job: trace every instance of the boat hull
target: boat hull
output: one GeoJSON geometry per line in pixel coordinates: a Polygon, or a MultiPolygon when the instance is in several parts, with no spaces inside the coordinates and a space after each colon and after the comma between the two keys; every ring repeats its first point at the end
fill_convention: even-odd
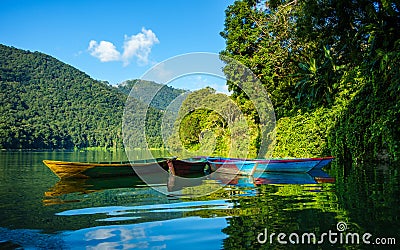
{"type": "Polygon", "coordinates": [[[207,165],[208,165],[208,161],[206,160],[179,160],[175,159],[173,160],[168,160],[168,166],[171,174],[181,176],[189,175],[194,174],[203,174],[207,165]]]}
{"type": "Polygon", "coordinates": [[[205,160],[193,161],[162,158],[145,160],[129,163],[130,162],[120,163],[93,163],[71,162],[44,160],[44,164],[52,170],[60,179],[73,178],[102,178],[141,175],[147,175],[160,173],[163,171],[168,172],[169,170],[171,174],[180,176],[204,173],[205,166],[209,163],[205,160]]]}
{"type": "Polygon", "coordinates": [[[44,164],[51,169],[53,173],[57,175],[60,179],[73,178],[105,178],[110,177],[133,176],[139,173],[144,174],[157,172],[161,169],[168,170],[167,160],[157,161],[152,162],[128,163],[93,163],[71,162],[58,161],[44,160],[44,164]]]}
{"type": "Polygon", "coordinates": [[[209,161],[210,168],[212,172],[217,172],[230,174],[241,175],[249,175],[249,176],[253,175],[257,167],[258,163],[254,161],[249,161],[227,160],[209,160],[208,163],[209,161]]]}
{"type": "Polygon", "coordinates": [[[320,170],[322,169],[332,161],[333,161],[334,157],[326,157],[322,158],[317,158],[321,160],[320,161],[313,169],[314,170],[320,170]]]}
{"type": "Polygon", "coordinates": [[[334,157],[314,158],[305,158],[283,159],[252,159],[228,158],[222,158],[209,157],[208,160],[210,162],[211,170],[214,171],[223,166],[226,168],[229,168],[237,170],[237,173],[247,175],[253,175],[255,171],[260,172],[278,172],[301,173],[305,173],[310,171],[313,169],[321,169],[332,161],[334,157]],[[257,164],[255,169],[251,168],[257,164]],[[241,167],[237,166],[240,165],[241,167]]]}
{"type": "Polygon", "coordinates": [[[284,161],[278,160],[272,160],[268,161],[260,161],[259,165],[259,169],[265,172],[280,172],[301,173],[305,173],[309,171],[313,168],[318,164],[318,161],[302,161],[288,160],[290,161],[282,160],[284,161]]]}

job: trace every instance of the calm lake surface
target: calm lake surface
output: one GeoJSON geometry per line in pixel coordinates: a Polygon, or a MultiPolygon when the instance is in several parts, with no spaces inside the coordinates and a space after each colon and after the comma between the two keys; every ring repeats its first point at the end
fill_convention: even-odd
{"type": "Polygon", "coordinates": [[[0,152],[0,249],[133,249],[255,249],[350,249],[385,248],[400,249],[400,202],[399,173],[393,165],[367,165],[348,167],[341,166],[334,162],[323,172],[294,175],[263,175],[260,179],[237,178],[230,181],[222,177],[203,181],[196,187],[177,186],[172,194],[166,195],[151,188],[136,177],[109,179],[60,181],[41,161],[45,159],[72,161],[114,161],[127,160],[123,152],[86,151],[82,152],[0,152]],[[221,185],[218,191],[203,197],[191,197],[191,192],[200,189],[206,190],[210,186],[221,185]]]}

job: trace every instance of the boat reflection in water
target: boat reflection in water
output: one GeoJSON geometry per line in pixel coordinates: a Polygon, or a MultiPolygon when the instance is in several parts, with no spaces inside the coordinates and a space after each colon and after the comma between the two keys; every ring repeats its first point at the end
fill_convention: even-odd
{"type": "Polygon", "coordinates": [[[61,196],[74,193],[81,194],[86,194],[110,189],[131,188],[148,188],[149,186],[161,188],[172,196],[182,196],[180,195],[190,196],[190,192],[196,192],[196,188],[200,188],[211,185],[220,187],[227,186],[234,186],[242,188],[245,187],[254,188],[260,185],[285,184],[307,184],[330,183],[334,183],[336,180],[323,170],[314,170],[307,173],[291,173],[265,172],[256,177],[249,176],[235,175],[215,172],[209,175],[193,174],[179,177],[169,174],[166,180],[147,178],[153,181],[151,183],[145,182],[137,176],[125,176],[117,178],[99,178],[77,179],[72,178],[59,180],[54,186],[44,193],[45,197],[43,201],[45,205],[50,205],[71,202],[79,202],[79,200],[73,199],[60,199],[61,196]]]}
{"type": "Polygon", "coordinates": [[[259,185],[272,184],[306,184],[329,183],[334,183],[336,178],[330,177],[328,173],[320,169],[318,170],[313,170],[306,173],[300,173],[278,172],[265,172],[261,174],[256,177],[238,175],[233,178],[232,179],[232,175],[221,173],[214,173],[209,176],[212,178],[218,180],[223,184],[228,185],[232,185],[242,187],[254,187],[259,185]]]}
{"type": "Polygon", "coordinates": [[[50,205],[73,202],[79,202],[80,200],[76,199],[72,199],[68,197],[61,197],[70,194],[87,194],[104,190],[124,188],[128,188],[143,187],[147,185],[137,176],[123,176],[118,178],[89,178],[85,179],[79,178],[75,178],[61,179],[56,182],[54,186],[44,193],[44,197],[43,202],[46,205],[50,205]]]}
{"type": "MultiPolygon", "coordinates": [[[[205,175],[203,174],[192,174],[181,176],[177,176],[169,174],[166,179],[159,178],[161,177],[155,173],[153,177],[150,173],[147,177],[145,183],[139,176],[123,176],[116,178],[88,178],[84,179],[80,178],[73,178],[61,179],[52,187],[44,193],[43,203],[46,205],[50,205],[73,202],[80,202],[80,199],[72,199],[69,197],[62,197],[71,194],[87,194],[106,190],[127,188],[138,189],[152,187],[154,187],[164,193],[169,193],[173,195],[179,196],[182,189],[195,186],[202,186],[205,175]]],[[[74,196],[75,198],[80,196],[74,196]]]]}
{"type": "Polygon", "coordinates": [[[90,178],[84,179],[78,178],[74,179],[72,178],[59,180],[56,184],[45,193],[45,197],[53,197],[73,193],[87,194],[90,193],[107,189],[140,187],[146,184],[137,176],[131,176],[129,177],[125,176],[117,178],[90,178]]]}

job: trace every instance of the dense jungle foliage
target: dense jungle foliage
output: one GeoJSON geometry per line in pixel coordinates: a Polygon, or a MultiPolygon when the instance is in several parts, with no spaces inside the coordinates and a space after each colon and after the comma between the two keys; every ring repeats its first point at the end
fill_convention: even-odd
{"type": "Polygon", "coordinates": [[[257,156],[253,153],[257,151],[257,125],[250,118],[243,115],[231,98],[224,94],[218,93],[213,89],[209,87],[189,93],[183,102],[176,116],[175,122],[168,140],[168,147],[173,155],[197,156],[202,155],[226,156],[237,157],[255,157],[257,156]]]}
{"type": "MultiPolygon", "coordinates": [[[[400,4],[396,1],[353,0],[322,1],[308,0],[303,1],[239,0],[227,8],[226,13],[225,28],[221,35],[226,41],[226,48],[220,55],[232,57],[249,67],[260,79],[270,95],[277,117],[277,139],[274,155],[296,157],[334,155],[341,160],[352,161],[375,159],[398,160],[400,156],[400,83],[400,4]]],[[[250,101],[244,92],[234,82],[227,82],[237,103],[244,104],[250,101]]],[[[247,111],[251,117],[255,112],[247,111]]]]}
{"type": "MultiPolygon", "coordinates": [[[[6,46],[0,44],[0,149],[64,149],[98,147],[122,147],[122,139],[121,122],[126,98],[136,81],[128,81],[116,87],[110,85],[106,82],[94,80],[84,73],[50,56],[37,52],[30,52],[6,46]]],[[[148,113],[148,128],[146,132],[152,147],[161,147],[161,141],[159,137],[159,124],[158,120],[161,115],[159,109],[151,108],[148,113]]],[[[163,91],[164,96],[157,98],[158,103],[153,104],[157,107],[166,106],[162,102],[166,100],[172,100],[183,91],[166,87],[167,91],[163,91]]],[[[146,82],[150,86],[161,86],[155,83],[146,82]]]]}

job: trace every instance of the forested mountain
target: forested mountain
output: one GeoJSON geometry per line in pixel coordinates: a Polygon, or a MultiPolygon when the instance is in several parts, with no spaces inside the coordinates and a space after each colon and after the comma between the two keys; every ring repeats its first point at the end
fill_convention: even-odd
{"type": "Polygon", "coordinates": [[[152,81],[149,81],[136,79],[134,80],[128,80],[121,83],[116,86],[119,90],[127,95],[132,91],[140,91],[140,93],[135,93],[135,97],[139,100],[145,102],[145,103],[150,102],[150,106],[160,110],[164,110],[169,106],[170,102],[183,93],[187,91],[180,89],[176,89],[167,85],[163,85],[152,81]],[[137,84],[140,80],[140,88],[137,87],[137,84]]]}
{"type": "MultiPolygon", "coordinates": [[[[0,149],[52,149],[98,147],[122,147],[122,140],[121,125],[122,115],[130,83],[116,87],[111,86],[104,82],[92,79],[86,74],[50,56],[37,52],[30,52],[3,45],[0,46],[0,149]]],[[[155,109],[149,109],[149,117],[156,118],[149,122],[148,136],[153,146],[159,146],[161,140],[156,138],[158,124],[155,120],[161,114],[155,109]]],[[[180,90],[170,89],[171,93],[180,93],[180,90]]],[[[156,105],[161,107],[166,105],[160,102],[156,105]]],[[[175,99],[171,97],[163,97],[165,101],[169,98],[175,99]]]]}
{"type": "Polygon", "coordinates": [[[52,57],[42,53],[25,51],[10,47],[0,45],[0,84],[1,88],[0,97],[0,148],[11,149],[45,148],[47,149],[98,146],[115,146],[121,143],[121,115],[126,97],[116,89],[102,82],[94,80],[84,73],[52,57]]]}

